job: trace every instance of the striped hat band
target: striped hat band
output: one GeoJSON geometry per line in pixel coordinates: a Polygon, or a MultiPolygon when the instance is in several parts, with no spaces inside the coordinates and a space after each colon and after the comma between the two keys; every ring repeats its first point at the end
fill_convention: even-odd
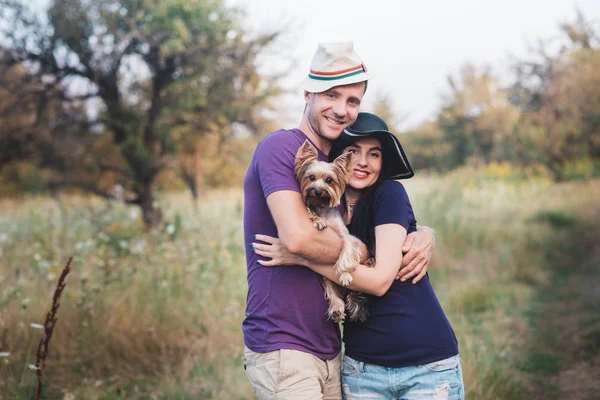
{"type": "Polygon", "coordinates": [[[361,64],[356,66],[336,71],[327,71],[329,72],[322,71],[318,71],[311,69],[308,75],[309,79],[324,80],[326,81],[342,79],[364,73],[367,71],[365,65],[361,64]]]}

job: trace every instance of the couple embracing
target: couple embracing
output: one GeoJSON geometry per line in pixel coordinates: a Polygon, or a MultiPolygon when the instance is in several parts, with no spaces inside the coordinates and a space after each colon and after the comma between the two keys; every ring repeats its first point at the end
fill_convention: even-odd
{"type": "Polygon", "coordinates": [[[248,280],[247,306],[243,323],[244,344],[244,367],[257,398],[264,399],[464,399],[464,390],[456,337],[435,295],[426,272],[434,242],[432,231],[418,227],[407,193],[398,179],[409,178],[414,174],[398,140],[379,116],[358,112],[371,75],[354,51],[352,42],[320,44],[313,58],[309,75],[303,83],[306,106],[298,128],[271,132],[257,145],[249,164],[244,181],[244,227],[248,280]],[[319,161],[332,161],[341,154],[351,153],[350,179],[342,198],[342,216],[351,233],[364,243],[366,252],[377,260],[374,269],[361,264],[353,273],[349,289],[366,294],[368,317],[363,321],[346,319],[343,325],[344,356],[341,355],[342,339],[339,325],[328,318],[321,276],[337,282],[338,278],[333,268],[342,248],[339,236],[331,229],[316,230],[309,218],[294,171],[295,155],[306,140],[313,144],[319,161]]]}

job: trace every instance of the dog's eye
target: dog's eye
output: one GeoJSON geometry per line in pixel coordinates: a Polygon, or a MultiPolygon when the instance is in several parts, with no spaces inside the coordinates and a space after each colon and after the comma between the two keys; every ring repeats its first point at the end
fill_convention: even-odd
{"type": "Polygon", "coordinates": [[[314,181],[315,180],[315,176],[314,175],[310,175],[309,178],[310,181],[314,181]]]}
{"type": "Polygon", "coordinates": [[[331,177],[327,177],[329,178],[326,178],[325,182],[328,184],[329,184],[333,183],[333,179],[331,177]]]}

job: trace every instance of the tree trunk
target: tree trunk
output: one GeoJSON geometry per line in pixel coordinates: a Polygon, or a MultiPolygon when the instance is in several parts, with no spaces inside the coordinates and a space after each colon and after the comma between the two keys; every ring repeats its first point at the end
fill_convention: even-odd
{"type": "Polygon", "coordinates": [[[158,208],[153,207],[154,195],[151,187],[151,183],[145,183],[141,194],[140,195],[140,206],[142,210],[143,219],[146,226],[152,228],[156,227],[162,220],[162,211],[158,208]]]}
{"type": "Polygon", "coordinates": [[[200,194],[200,190],[202,183],[202,169],[201,148],[199,140],[196,145],[194,157],[195,172],[193,193],[192,193],[194,200],[194,208],[197,213],[198,211],[198,205],[200,194]]]}

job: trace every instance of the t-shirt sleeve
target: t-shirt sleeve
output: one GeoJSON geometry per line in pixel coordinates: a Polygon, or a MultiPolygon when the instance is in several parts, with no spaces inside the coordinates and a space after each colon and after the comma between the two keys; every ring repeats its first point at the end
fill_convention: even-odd
{"type": "Polygon", "coordinates": [[[254,156],[256,160],[255,167],[255,174],[259,179],[265,198],[272,193],[281,190],[290,190],[300,192],[299,185],[293,173],[295,156],[300,146],[299,140],[289,131],[281,130],[273,133],[264,138],[257,147],[254,156]]]}
{"type": "Polygon", "coordinates": [[[412,207],[407,193],[403,185],[397,181],[389,180],[382,183],[375,193],[374,212],[374,222],[375,226],[392,223],[399,224],[406,228],[409,233],[416,230],[416,221],[412,207]]]}

